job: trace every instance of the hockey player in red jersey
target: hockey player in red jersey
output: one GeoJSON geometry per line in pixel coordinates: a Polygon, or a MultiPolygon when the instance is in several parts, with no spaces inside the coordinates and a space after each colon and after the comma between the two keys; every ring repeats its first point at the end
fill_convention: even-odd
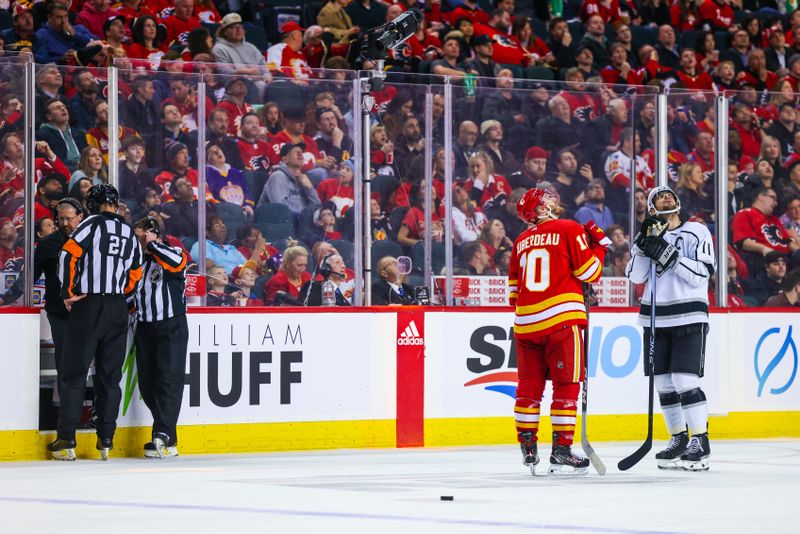
{"type": "Polygon", "coordinates": [[[523,462],[534,473],[538,463],[537,434],[540,417],[540,406],[546,380],[553,382],[553,399],[550,411],[553,430],[553,447],[550,459],[549,474],[584,475],[588,470],[589,460],[576,455],[571,450],[575,426],[578,394],[584,373],[584,358],[582,330],[588,326],[582,285],[600,279],[606,248],[610,241],[592,221],[583,227],[573,220],[558,220],[559,198],[552,192],[540,189],[530,189],[520,200],[517,207],[520,218],[533,225],[518,237],[513,246],[509,274],[510,304],[516,307],[515,330],[518,365],[518,382],[514,412],[517,432],[523,455],[523,462]]]}

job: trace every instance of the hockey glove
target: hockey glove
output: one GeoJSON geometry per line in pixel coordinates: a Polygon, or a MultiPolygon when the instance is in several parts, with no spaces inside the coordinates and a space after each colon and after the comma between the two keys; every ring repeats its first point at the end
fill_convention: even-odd
{"type": "Polygon", "coordinates": [[[636,244],[643,249],[642,242],[647,238],[653,236],[658,237],[662,237],[666,231],[668,226],[667,222],[660,218],[654,217],[647,217],[642,223],[639,235],[638,234],[636,244]]]}
{"type": "Polygon", "coordinates": [[[655,261],[658,267],[663,271],[669,270],[677,261],[679,257],[679,253],[676,248],[661,237],[655,236],[651,236],[643,239],[639,246],[647,257],[655,261]]]}
{"type": "Polygon", "coordinates": [[[611,241],[606,235],[602,229],[598,227],[594,221],[588,221],[584,226],[585,229],[590,242],[591,243],[599,245],[606,249],[611,243],[611,241]]]}

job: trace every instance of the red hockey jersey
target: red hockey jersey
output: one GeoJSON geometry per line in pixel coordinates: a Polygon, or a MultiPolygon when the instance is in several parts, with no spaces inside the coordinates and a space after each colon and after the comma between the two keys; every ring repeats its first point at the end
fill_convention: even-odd
{"type": "Polygon", "coordinates": [[[520,234],[513,246],[509,272],[509,293],[511,305],[516,306],[516,315],[514,329],[517,336],[538,336],[548,334],[560,328],[575,325],[588,325],[583,296],[582,284],[597,281],[601,276],[605,250],[602,246],[590,244],[584,228],[573,220],[549,220],[540,223],[520,234]]]}

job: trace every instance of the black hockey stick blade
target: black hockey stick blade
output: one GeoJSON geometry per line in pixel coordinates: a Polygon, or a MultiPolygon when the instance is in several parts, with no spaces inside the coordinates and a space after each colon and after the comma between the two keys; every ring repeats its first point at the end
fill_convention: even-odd
{"type": "Polygon", "coordinates": [[[618,469],[621,471],[626,471],[634,466],[645,457],[652,448],[653,434],[652,416],[653,388],[653,377],[651,374],[650,381],[650,412],[647,437],[642,445],[634,453],[623,459],[618,464],[618,469]]]}

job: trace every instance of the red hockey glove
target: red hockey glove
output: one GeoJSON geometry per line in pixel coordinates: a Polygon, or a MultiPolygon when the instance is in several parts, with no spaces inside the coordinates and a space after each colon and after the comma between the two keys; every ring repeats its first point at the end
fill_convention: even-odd
{"type": "Polygon", "coordinates": [[[591,243],[599,245],[603,247],[603,248],[607,248],[611,243],[610,239],[606,235],[601,228],[600,228],[592,221],[588,221],[584,226],[588,237],[591,243]]]}

